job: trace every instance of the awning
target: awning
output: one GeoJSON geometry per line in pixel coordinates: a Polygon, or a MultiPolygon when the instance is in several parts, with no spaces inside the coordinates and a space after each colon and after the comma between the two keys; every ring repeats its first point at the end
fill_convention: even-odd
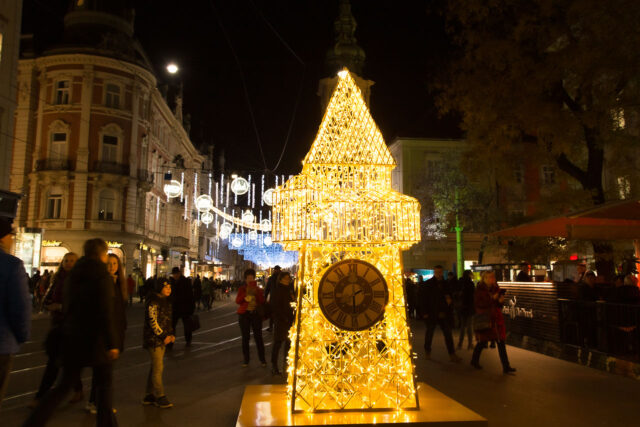
{"type": "Polygon", "coordinates": [[[569,239],[625,240],[632,239],[640,239],[640,200],[627,200],[625,201],[607,203],[590,209],[563,216],[536,221],[505,229],[492,233],[496,236],[513,237],[563,237],[569,239]]]}

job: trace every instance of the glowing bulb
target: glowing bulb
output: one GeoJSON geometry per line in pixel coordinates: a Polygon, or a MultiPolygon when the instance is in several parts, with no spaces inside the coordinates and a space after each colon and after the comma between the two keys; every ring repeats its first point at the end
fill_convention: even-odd
{"type": "Polygon", "coordinates": [[[213,209],[214,208],[213,203],[213,199],[208,195],[204,194],[197,197],[195,203],[196,208],[201,212],[205,212],[213,209]]]}
{"type": "Polygon", "coordinates": [[[174,179],[169,182],[169,183],[165,184],[163,189],[165,194],[169,198],[174,198],[179,197],[182,193],[182,186],[180,182],[174,179]]]}
{"type": "Polygon", "coordinates": [[[207,225],[212,223],[214,218],[213,214],[209,211],[207,211],[201,215],[201,222],[207,225]]]}
{"type": "Polygon", "coordinates": [[[179,69],[177,65],[174,63],[169,63],[166,67],[167,71],[171,74],[175,74],[177,73],[179,69]]]}

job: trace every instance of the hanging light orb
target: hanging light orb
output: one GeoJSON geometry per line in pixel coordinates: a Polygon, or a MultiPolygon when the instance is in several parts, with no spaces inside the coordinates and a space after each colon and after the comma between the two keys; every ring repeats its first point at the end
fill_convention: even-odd
{"type": "Polygon", "coordinates": [[[228,238],[230,233],[227,232],[223,230],[220,230],[219,234],[218,234],[221,239],[226,239],[228,238]]]}
{"type": "Polygon", "coordinates": [[[197,197],[195,203],[196,208],[201,212],[206,212],[212,209],[213,207],[213,199],[208,195],[204,194],[197,197]]]}
{"type": "Polygon", "coordinates": [[[272,223],[271,220],[267,219],[263,219],[260,223],[262,227],[263,231],[270,231],[272,227],[272,223]]]}
{"type": "Polygon", "coordinates": [[[237,195],[241,195],[246,194],[249,190],[249,186],[250,188],[249,182],[245,179],[241,177],[238,177],[232,180],[230,187],[232,192],[237,195]]]}
{"type": "Polygon", "coordinates": [[[240,248],[241,247],[243,243],[242,239],[238,237],[234,237],[231,242],[232,246],[236,248],[240,248]]]}
{"type": "Polygon", "coordinates": [[[273,205],[273,199],[274,189],[267,189],[263,194],[263,200],[266,205],[271,206],[273,205]]]}
{"type": "Polygon", "coordinates": [[[268,247],[272,245],[272,240],[271,236],[268,235],[264,237],[263,240],[264,245],[268,247]]]}
{"type": "Polygon", "coordinates": [[[201,222],[207,225],[212,223],[214,218],[213,214],[209,211],[205,212],[201,215],[201,222]]]}
{"type": "Polygon", "coordinates": [[[255,218],[253,214],[249,209],[242,214],[242,221],[246,223],[253,223],[255,218]]]}
{"type": "Polygon", "coordinates": [[[174,198],[179,197],[182,193],[182,186],[180,182],[174,179],[173,178],[170,182],[164,185],[164,192],[168,198],[174,198]]]}
{"type": "Polygon", "coordinates": [[[248,234],[250,240],[252,241],[256,241],[258,236],[257,231],[253,230],[250,230],[248,234]]]}
{"type": "Polygon", "coordinates": [[[228,222],[224,222],[220,227],[220,233],[224,233],[223,232],[228,236],[233,230],[233,226],[232,224],[228,222]]]}

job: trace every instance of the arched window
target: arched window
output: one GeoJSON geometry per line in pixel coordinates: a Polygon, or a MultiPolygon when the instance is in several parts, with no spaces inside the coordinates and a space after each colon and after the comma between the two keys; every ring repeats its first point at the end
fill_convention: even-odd
{"type": "Polygon", "coordinates": [[[112,190],[104,189],[99,193],[98,212],[98,219],[101,220],[110,221],[114,219],[115,206],[116,202],[114,193],[112,190]]]}
{"type": "Polygon", "coordinates": [[[120,163],[121,159],[121,144],[123,133],[122,129],[115,124],[109,124],[102,128],[99,133],[101,142],[100,157],[101,162],[106,163],[120,163]]]}
{"type": "Polygon", "coordinates": [[[70,100],[70,79],[62,79],[55,82],[54,100],[54,104],[60,105],[65,104],[69,104],[70,100]]]}

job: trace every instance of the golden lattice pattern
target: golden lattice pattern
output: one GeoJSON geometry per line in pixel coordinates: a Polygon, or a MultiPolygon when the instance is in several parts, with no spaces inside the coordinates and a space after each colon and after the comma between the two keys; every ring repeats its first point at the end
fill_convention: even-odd
{"type": "Polygon", "coordinates": [[[409,328],[407,324],[402,278],[401,252],[420,240],[419,203],[414,199],[391,189],[391,173],[395,163],[363,100],[361,93],[347,70],[343,70],[320,127],[318,135],[305,159],[302,172],[275,190],[273,210],[273,237],[287,249],[299,251],[298,294],[296,322],[290,331],[292,345],[289,356],[288,387],[291,409],[295,411],[390,409],[409,409],[418,407],[409,328]],[[383,319],[367,331],[342,331],[326,320],[319,307],[316,292],[323,273],[331,264],[344,259],[360,259],[372,264],[385,276],[390,296],[383,319]]]}

